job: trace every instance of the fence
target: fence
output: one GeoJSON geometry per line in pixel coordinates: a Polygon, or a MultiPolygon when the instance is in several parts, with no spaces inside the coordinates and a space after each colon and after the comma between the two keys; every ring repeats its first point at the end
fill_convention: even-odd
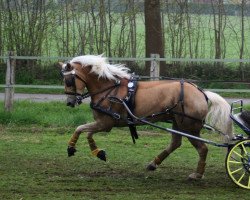
{"type": "MultiPolygon", "coordinates": [[[[0,56],[0,58],[6,61],[7,68],[6,73],[6,81],[5,85],[0,85],[0,87],[5,88],[5,103],[4,103],[6,111],[11,111],[12,109],[14,98],[14,88],[39,88],[54,89],[63,88],[63,86],[59,86],[55,85],[54,86],[48,85],[21,85],[15,84],[15,74],[16,60],[61,60],[59,61],[65,60],[69,60],[73,57],[53,57],[31,56],[15,56],[13,52],[8,52],[8,56],[0,56]]],[[[151,58],[107,58],[111,61],[148,61],[151,63],[150,72],[150,77],[154,79],[160,75],[159,65],[160,61],[181,62],[218,62],[241,63],[250,63],[250,59],[193,59],[187,58],[189,59],[183,58],[160,58],[158,54],[151,54],[151,58]]],[[[246,89],[210,89],[211,91],[218,92],[236,92],[249,93],[250,90],[246,89]]]]}

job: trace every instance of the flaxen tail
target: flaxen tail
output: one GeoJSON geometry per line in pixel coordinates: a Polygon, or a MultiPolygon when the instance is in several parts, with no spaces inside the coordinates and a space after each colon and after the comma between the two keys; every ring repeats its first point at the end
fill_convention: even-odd
{"type": "Polygon", "coordinates": [[[233,135],[233,123],[230,117],[230,110],[231,110],[230,106],[224,98],[217,94],[209,91],[204,92],[207,96],[209,100],[209,111],[206,117],[206,123],[210,125],[218,130],[222,132],[225,137],[225,141],[232,139],[233,135]]]}

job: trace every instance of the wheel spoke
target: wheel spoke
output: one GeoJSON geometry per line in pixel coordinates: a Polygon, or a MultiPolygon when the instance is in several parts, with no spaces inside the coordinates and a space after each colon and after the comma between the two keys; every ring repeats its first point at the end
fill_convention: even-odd
{"type": "Polygon", "coordinates": [[[237,182],[240,183],[240,182],[244,176],[245,175],[245,171],[237,182]]]}
{"type": "Polygon", "coordinates": [[[247,153],[246,149],[244,145],[245,144],[241,144],[242,147],[245,153],[246,155],[247,153]]]}
{"type": "Polygon", "coordinates": [[[237,155],[242,158],[244,157],[237,152],[235,151],[232,152],[237,155]]]}
{"type": "Polygon", "coordinates": [[[233,174],[243,169],[243,167],[240,168],[239,168],[236,170],[231,172],[231,174],[233,174]]]}
{"type": "Polygon", "coordinates": [[[238,164],[242,164],[242,162],[232,160],[228,161],[231,163],[238,164]]]}
{"type": "Polygon", "coordinates": [[[240,141],[233,146],[233,147],[229,149],[226,160],[226,166],[227,172],[232,181],[237,185],[241,187],[246,189],[250,189],[250,141],[250,137],[249,139],[241,141],[240,141]]]}

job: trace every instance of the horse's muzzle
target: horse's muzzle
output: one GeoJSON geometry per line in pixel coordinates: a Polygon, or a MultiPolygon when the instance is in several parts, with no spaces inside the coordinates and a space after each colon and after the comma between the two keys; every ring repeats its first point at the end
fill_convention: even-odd
{"type": "Polygon", "coordinates": [[[66,105],[72,107],[72,108],[75,107],[76,101],[76,96],[72,95],[67,95],[67,101],[66,105]]]}

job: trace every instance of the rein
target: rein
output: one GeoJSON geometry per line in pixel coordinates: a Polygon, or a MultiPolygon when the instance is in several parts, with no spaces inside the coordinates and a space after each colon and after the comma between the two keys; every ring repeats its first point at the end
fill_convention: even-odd
{"type": "Polygon", "coordinates": [[[120,85],[120,81],[115,81],[117,82],[113,85],[102,90],[96,92],[92,94],[88,93],[90,92],[83,93],[85,94],[81,94],[75,93],[80,96],[81,96],[82,100],[86,98],[96,96],[94,95],[100,94],[108,90],[114,89],[115,88],[120,85]]]}
{"type": "MultiPolygon", "coordinates": [[[[88,92],[87,92],[83,94],[76,93],[72,92],[65,92],[65,94],[72,95],[76,96],[76,101],[79,106],[82,102],[82,100],[87,99],[85,98],[96,96],[94,95],[100,94],[106,91],[110,90],[107,95],[105,95],[99,100],[97,104],[93,104],[92,101],[90,104],[91,108],[102,111],[104,110],[100,110],[99,105],[99,103],[103,101],[103,100],[108,97],[107,96],[110,92],[118,86],[120,85],[120,81],[115,81],[117,82],[113,85],[102,90],[96,92],[92,94],[91,94],[88,92]]],[[[117,116],[113,116],[112,114],[113,117],[117,118],[117,116]]],[[[106,113],[109,114],[111,113],[106,113]]]]}

